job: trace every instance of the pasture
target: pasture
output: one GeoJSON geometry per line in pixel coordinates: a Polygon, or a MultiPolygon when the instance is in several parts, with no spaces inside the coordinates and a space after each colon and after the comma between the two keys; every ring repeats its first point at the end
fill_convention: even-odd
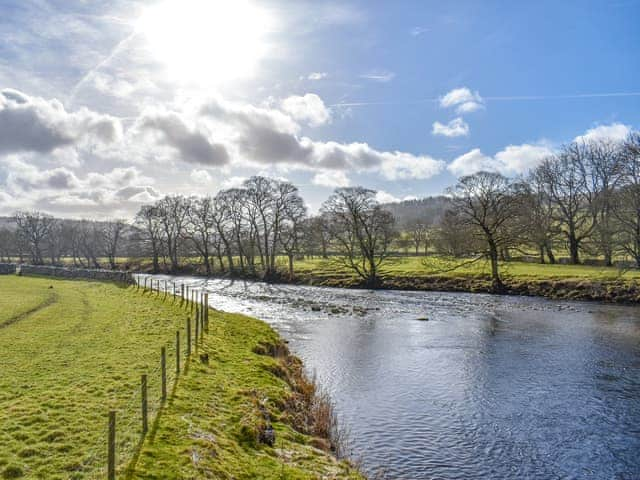
{"type": "Polygon", "coordinates": [[[189,359],[184,356],[185,318],[193,315],[190,308],[171,296],[108,283],[9,276],[0,276],[0,474],[0,478],[57,479],[106,478],[107,418],[109,410],[117,411],[116,461],[118,478],[314,478],[329,474],[342,478],[358,477],[351,468],[312,446],[312,437],[298,433],[284,419],[283,407],[292,392],[286,381],[273,373],[278,367],[278,359],[253,352],[259,344],[275,344],[280,340],[270,327],[256,319],[210,310],[210,329],[189,359]],[[140,379],[145,372],[148,376],[150,427],[146,437],[141,436],[140,379]],[[256,441],[255,435],[265,410],[271,415],[277,443],[272,447],[256,441]],[[160,348],[166,347],[170,389],[167,402],[160,402],[160,348]],[[182,370],[175,378],[175,332],[182,331],[182,370]],[[197,360],[200,353],[207,353],[210,360],[205,364],[197,360]]]}

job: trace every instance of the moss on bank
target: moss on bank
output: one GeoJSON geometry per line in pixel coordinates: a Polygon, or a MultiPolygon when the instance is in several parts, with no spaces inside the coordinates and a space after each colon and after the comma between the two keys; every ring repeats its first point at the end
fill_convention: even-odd
{"type": "Polygon", "coordinates": [[[13,318],[0,332],[0,478],[59,479],[103,478],[106,464],[106,416],[109,409],[117,410],[118,478],[148,479],[251,478],[361,478],[350,466],[317,447],[329,447],[328,441],[317,438],[313,423],[300,422],[301,411],[291,405],[308,388],[297,361],[289,355],[275,332],[261,321],[244,316],[211,311],[209,331],[186,364],[184,354],[184,324],[191,311],[172,298],[106,283],[11,276],[0,276],[1,303],[0,323],[13,318]],[[140,444],[140,374],[149,373],[150,432],[140,444]],[[165,404],[160,403],[159,356],[161,346],[167,347],[170,396],[165,404]],[[175,331],[182,330],[182,372],[175,382],[175,331]],[[276,433],[272,447],[264,435],[270,425],[276,433]],[[200,354],[208,354],[208,363],[200,362],[200,354]]]}

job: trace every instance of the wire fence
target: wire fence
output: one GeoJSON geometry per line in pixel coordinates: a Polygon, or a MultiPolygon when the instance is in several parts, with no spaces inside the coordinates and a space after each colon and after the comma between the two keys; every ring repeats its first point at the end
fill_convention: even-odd
{"type": "Polygon", "coordinates": [[[157,280],[150,277],[133,275],[134,288],[143,295],[154,296],[180,304],[189,314],[183,326],[176,330],[175,335],[158,346],[158,359],[139,379],[135,379],[136,386],[131,387],[130,395],[114,409],[105,412],[104,425],[100,431],[98,443],[86,450],[78,470],[85,474],[87,478],[115,480],[116,476],[124,473],[131,468],[150,428],[170,396],[191,355],[197,350],[197,345],[208,331],[209,317],[208,294],[190,287],[165,280],[157,280]]]}

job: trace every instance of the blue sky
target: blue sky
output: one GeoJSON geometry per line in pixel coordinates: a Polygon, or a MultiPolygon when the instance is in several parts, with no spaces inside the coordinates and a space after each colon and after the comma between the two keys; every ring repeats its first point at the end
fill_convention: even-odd
{"type": "Polygon", "coordinates": [[[289,179],[299,185],[312,210],[318,207],[334,187],[360,184],[380,190],[381,201],[439,194],[460,175],[491,168],[512,176],[524,173],[560,145],[580,136],[620,138],[640,125],[640,27],[640,1],[628,0],[557,2],[458,1],[454,2],[409,1],[325,2],[163,0],[155,3],[123,0],[104,2],[0,1],[0,206],[0,214],[20,208],[37,208],[65,216],[123,216],[166,193],[207,194],[236,184],[251,174],[266,174],[289,179]]]}

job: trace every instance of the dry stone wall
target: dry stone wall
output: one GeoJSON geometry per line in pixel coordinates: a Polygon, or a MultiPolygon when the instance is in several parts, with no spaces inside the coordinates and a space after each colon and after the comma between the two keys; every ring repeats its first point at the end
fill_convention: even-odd
{"type": "Polygon", "coordinates": [[[63,267],[37,265],[13,264],[0,264],[0,274],[10,274],[15,273],[19,275],[34,275],[47,276],[71,279],[85,279],[109,281],[113,281],[125,283],[132,283],[132,276],[130,272],[95,269],[83,269],[63,267]]]}

